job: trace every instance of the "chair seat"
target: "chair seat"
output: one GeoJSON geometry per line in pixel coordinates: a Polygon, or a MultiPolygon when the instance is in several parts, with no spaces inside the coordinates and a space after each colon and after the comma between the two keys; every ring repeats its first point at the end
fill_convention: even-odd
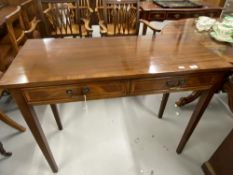
{"type": "MultiPolygon", "coordinates": [[[[65,28],[60,29],[58,28],[57,27],[57,31],[52,31],[51,34],[53,36],[69,36],[69,35],[71,36],[76,35],[80,35],[79,29],[79,25],[73,24],[72,27],[72,32],[68,27],[66,31],[65,28]]],[[[84,25],[82,23],[81,28],[82,36],[87,36],[88,34],[88,33],[84,25]]]]}
{"type": "Polygon", "coordinates": [[[114,31],[114,24],[107,24],[107,35],[136,35],[137,33],[136,29],[134,28],[129,28],[129,31],[126,26],[126,29],[122,29],[124,28],[119,26],[118,28],[116,25],[115,30],[115,34],[114,31]]]}

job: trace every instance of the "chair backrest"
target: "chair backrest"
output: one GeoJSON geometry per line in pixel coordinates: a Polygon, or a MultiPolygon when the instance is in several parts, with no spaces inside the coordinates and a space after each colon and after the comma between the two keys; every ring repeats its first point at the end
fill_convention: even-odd
{"type": "Polygon", "coordinates": [[[24,24],[26,30],[28,30],[33,26],[31,26],[33,21],[37,20],[36,19],[36,9],[33,1],[32,0],[28,0],[24,2],[20,5],[22,10],[22,16],[24,24]]]}
{"type": "Polygon", "coordinates": [[[104,7],[103,0],[96,0],[96,10],[95,11],[97,12],[98,18],[99,20],[103,20],[104,22],[104,7]]]}
{"type": "Polygon", "coordinates": [[[104,12],[103,10],[104,22],[105,23],[107,30],[107,35],[138,35],[139,27],[139,1],[137,0],[103,0],[104,12]]]}
{"type": "Polygon", "coordinates": [[[16,10],[12,13],[5,17],[6,19],[6,24],[8,32],[8,35],[12,45],[15,52],[15,56],[18,53],[19,49],[19,45],[23,45],[26,40],[26,37],[24,32],[25,30],[25,29],[22,18],[21,13],[21,8],[19,5],[16,10]]]}
{"type": "Polygon", "coordinates": [[[47,3],[48,8],[43,11],[45,18],[48,32],[50,36],[60,37],[65,36],[75,36],[79,35],[82,36],[81,24],[80,17],[79,3],[78,0],[42,0],[42,3],[47,3]]]}
{"type": "Polygon", "coordinates": [[[78,8],[80,12],[80,18],[90,18],[91,13],[90,12],[90,7],[89,0],[78,0],[78,8]]]}

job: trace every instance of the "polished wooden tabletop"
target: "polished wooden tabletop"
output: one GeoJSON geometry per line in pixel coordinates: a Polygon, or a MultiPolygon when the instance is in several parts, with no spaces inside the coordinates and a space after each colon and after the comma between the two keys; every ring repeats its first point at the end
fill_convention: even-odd
{"type": "Polygon", "coordinates": [[[5,22],[5,16],[9,15],[11,13],[17,9],[17,6],[11,5],[7,5],[3,7],[0,9],[0,28],[5,22]]]}
{"type": "Polygon", "coordinates": [[[162,33],[163,37],[172,37],[169,35],[172,35],[177,38],[177,44],[181,44],[181,45],[188,41],[194,41],[194,43],[199,43],[200,47],[204,47],[211,51],[217,55],[218,55],[224,60],[228,62],[233,64],[233,44],[222,42],[217,41],[211,37],[210,38],[209,32],[198,32],[195,27],[195,23],[194,19],[187,19],[189,20],[184,20],[174,21],[167,24],[164,28],[162,33]]]}
{"type": "MultiPolygon", "coordinates": [[[[129,37],[97,38],[75,39],[46,39],[28,40],[1,80],[0,84],[6,87],[27,86],[29,85],[58,82],[62,84],[64,80],[77,82],[85,80],[97,79],[114,79],[135,76],[148,77],[163,74],[184,74],[187,72],[198,72],[214,70],[220,70],[231,67],[232,65],[222,60],[222,52],[216,54],[208,46],[205,46],[205,40],[201,37],[194,35],[190,38],[191,34],[188,30],[194,30],[192,21],[186,20],[187,24],[181,25],[175,22],[173,26],[167,29],[161,34],[154,38],[151,36],[129,37]],[[172,27],[181,30],[181,32],[171,31],[172,27]]],[[[231,47],[228,52],[233,52],[231,47]]],[[[225,55],[226,59],[232,59],[225,55]]]]}

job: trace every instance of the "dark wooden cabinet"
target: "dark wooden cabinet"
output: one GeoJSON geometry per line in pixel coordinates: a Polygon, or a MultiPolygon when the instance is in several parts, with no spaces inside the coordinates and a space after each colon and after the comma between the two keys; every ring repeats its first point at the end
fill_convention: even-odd
{"type": "Polygon", "coordinates": [[[230,133],[219,147],[209,160],[202,165],[202,168],[205,174],[206,175],[232,175],[233,173],[233,128],[230,133]]]}

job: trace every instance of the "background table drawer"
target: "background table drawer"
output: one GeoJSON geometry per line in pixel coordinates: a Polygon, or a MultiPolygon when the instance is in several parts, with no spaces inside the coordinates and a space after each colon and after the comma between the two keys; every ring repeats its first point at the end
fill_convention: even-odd
{"type": "Polygon", "coordinates": [[[166,13],[164,12],[150,12],[149,15],[149,21],[154,21],[152,20],[158,21],[162,21],[166,19],[166,13]]]}
{"type": "Polygon", "coordinates": [[[72,85],[52,86],[36,88],[28,88],[23,90],[24,92],[25,97],[29,103],[34,104],[39,104],[53,102],[60,102],[75,101],[84,100],[84,95],[86,95],[88,101],[90,99],[106,98],[123,96],[126,94],[125,85],[123,81],[118,82],[114,82],[110,82],[88,83],[78,84],[72,85]]]}
{"type": "Polygon", "coordinates": [[[182,76],[172,77],[156,78],[140,79],[132,80],[131,83],[130,91],[131,95],[145,94],[159,92],[173,91],[177,91],[182,90],[180,91],[189,90],[194,90],[195,88],[202,89],[206,89],[216,82],[215,76],[211,75],[204,75],[206,76],[200,75],[194,75],[190,76],[182,76]]]}
{"type": "Polygon", "coordinates": [[[184,12],[180,13],[182,12],[168,12],[167,17],[167,21],[168,19],[172,20],[187,18],[187,14],[184,12]]]}
{"type": "Polygon", "coordinates": [[[191,18],[194,17],[192,18],[196,18],[200,16],[204,16],[215,17],[219,17],[221,13],[221,12],[216,11],[212,11],[206,12],[201,11],[199,12],[191,13],[187,13],[187,16],[191,18]]]}

